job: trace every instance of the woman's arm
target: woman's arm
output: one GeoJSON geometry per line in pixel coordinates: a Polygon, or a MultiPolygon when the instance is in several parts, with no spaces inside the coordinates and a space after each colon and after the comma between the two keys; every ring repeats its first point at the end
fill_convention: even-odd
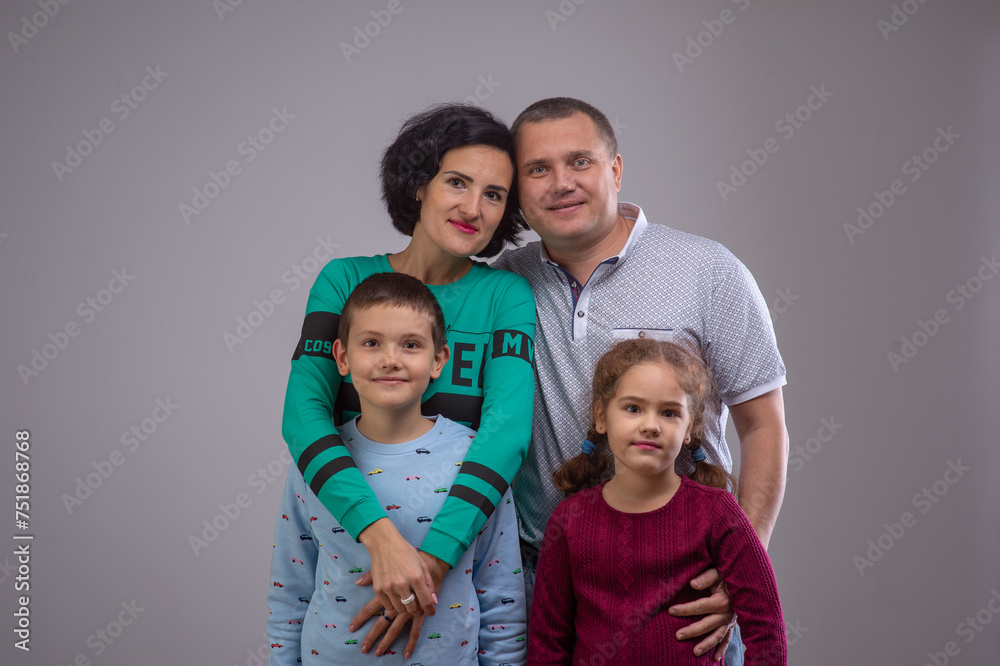
{"type": "MultiPolygon", "coordinates": [[[[516,472],[525,459],[530,438],[534,399],[534,364],[535,302],[526,279],[506,273],[503,282],[506,287],[493,292],[497,312],[490,334],[483,374],[483,405],[478,431],[442,509],[435,518],[420,549],[453,566],[468,548],[505,493],[516,472]]],[[[484,298],[489,294],[471,293],[468,298],[484,298]]]]}

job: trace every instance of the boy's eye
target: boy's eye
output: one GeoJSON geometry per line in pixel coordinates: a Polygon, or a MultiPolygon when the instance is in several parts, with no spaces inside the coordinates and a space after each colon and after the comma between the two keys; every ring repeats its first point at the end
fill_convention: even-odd
{"type": "Polygon", "coordinates": [[[367,347],[373,347],[378,346],[378,344],[376,340],[372,339],[368,339],[361,342],[362,346],[367,347]]]}
{"type": "Polygon", "coordinates": [[[414,341],[408,341],[403,344],[403,348],[406,349],[411,350],[418,349],[419,347],[418,343],[414,341]]]}

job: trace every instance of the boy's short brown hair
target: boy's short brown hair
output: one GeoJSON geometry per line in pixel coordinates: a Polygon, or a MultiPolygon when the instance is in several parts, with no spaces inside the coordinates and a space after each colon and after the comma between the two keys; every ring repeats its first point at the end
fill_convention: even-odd
{"type": "Polygon", "coordinates": [[[408,274],[394,273],[376,273],[363,280],[347,298],[341,313],[337,337],[346,345],[355,312],[379,305],[387,305],[397,307],[408,307],[426,316],[430,321],[434,348],[436,352],[447,344],[444,317],[439,303],[431,291],[417,279],[408,274]]]}

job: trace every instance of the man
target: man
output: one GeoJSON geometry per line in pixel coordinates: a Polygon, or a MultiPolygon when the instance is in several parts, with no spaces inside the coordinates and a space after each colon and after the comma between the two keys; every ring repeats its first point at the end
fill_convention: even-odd
{"type": "MultiPolygon", "coordinates": [[[[586,430],[587,401],[595,362],[617,339],[648,336],[672,340],[693,348],[709,366],[717,384],[718,400],[708,407],[705,450],[710,461],[731,469],[732,463],[724,438],[727,412],[731,412],[741,445],[739,501],[766,548],[782,501],[788,445],[781,388],[785,383],[785,369],[775,342],[766,305],[749,271],[719,243],[647,222],[639,206],[617,201],[623,166],[612,127],[603,113],[585,102],[569,98],[551,98],[532,104],[514,121],[520,201],[524,217],[542,240],[503,254],[495,265],[527,277],[535,293],[538,317],[535,355],[537,370],[533,430],[528,459],[514,480],[529,591],[537,552],[548,519],[561,497],[550,478],[563,459],[577,455],[586,430]]],[[[712,597],[670,609],[678,615],[708,615],[678,634],[679,640],[706,635],[694,648],[699,655],[715,647],[717,660],[725,649],[732,612],[717,570],[711,569],[691,582],[698,590],[713,586],[712,597]]],[[[733,641],[725,663],[743,664],[738,641],[733,641]]]]}

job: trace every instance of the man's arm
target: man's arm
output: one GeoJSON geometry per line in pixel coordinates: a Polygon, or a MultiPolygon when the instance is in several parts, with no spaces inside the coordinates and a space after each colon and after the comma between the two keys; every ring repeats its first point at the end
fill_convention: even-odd
{"type": "Polygon", "coordinates": [[[729,407],[740,442],[739,502],[766,549],[781,506],[785,484],[789,442],[785,425],[782,389],[778,388],[759,396],[729,407]]]}

